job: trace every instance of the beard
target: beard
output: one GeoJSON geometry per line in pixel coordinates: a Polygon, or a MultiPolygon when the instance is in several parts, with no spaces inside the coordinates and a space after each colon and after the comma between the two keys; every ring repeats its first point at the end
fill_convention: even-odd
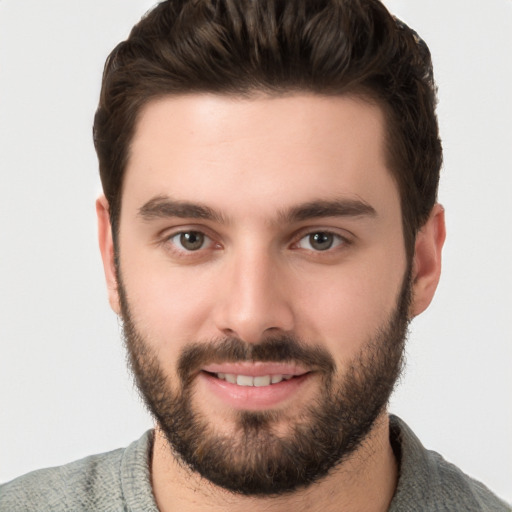
{"type": "Polygon", "coordinates": [[[222,338],[189,344],[180,354],[177,366],[178,386],[171,383],[148,339],[138,330],[131,313],[125,288],[118,271],[118,283],[123,323],[123,333],[131,369],[144,402],[164,434],[177,461],[216,485],[234,493],[250,496],[287,494],[314,483],[339,466],[358,449],[371,432],[376,420],[385,409],[403,367],[403,356],[409,321],[408,314],[411,296],[410,271],[406,275],[395,308],[385,324],[380,327],[340,374],[331,353],[313,343],[307,343],[290,334],[265,338],[259,344],[249,344],[237,338],[222,338]],[[194,379],[206,363],[251,361],[296,363],[307,368],[313,368],[320,377],[320,387],[310,405],[290,419],[281,411],[235,411],[234,431],[228,434],[218,432],[203,414],[194,407],[194,379]],[[288,421],[286,432],[278,432],[276,426],[279,422],[288,421]]]}

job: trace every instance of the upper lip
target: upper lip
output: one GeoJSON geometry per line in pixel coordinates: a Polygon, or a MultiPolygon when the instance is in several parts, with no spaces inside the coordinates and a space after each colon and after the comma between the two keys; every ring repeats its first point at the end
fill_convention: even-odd
{"type": "Polygon", "coordinates": [[[202,370],[210,373],[220,373],[240,375],[244,375],[254,377],[270,375],[288,375],[299,376],[308,373],[310,370],[293,363],[261,362],[241,362],[233,363],[228,362],[224,363],[213,363],[202,367],[202,370]]]}

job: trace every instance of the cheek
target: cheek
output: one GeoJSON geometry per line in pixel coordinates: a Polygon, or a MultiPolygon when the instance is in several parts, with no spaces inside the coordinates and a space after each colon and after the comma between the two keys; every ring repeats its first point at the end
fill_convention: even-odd
{"type": "Polygon", "coordinates": [[[298,292],[298,316],[301,320],[300,334],[312,342],[320,343],[330,350],[334,357],[342,361],[351,359],[358,354],[362,346],[374,336],[379,328],[385,326],[395,309],[401,289],[405,266],[405,259],[392,257],[383,251],[376,257],[361,260],[353,264],[331,270],[328,275],[318,276],[305,280],[301,286],[303,292],[298,292]]]}
{"type": "Polygon", "coordinates": [[[142,335],[164,359],[174,359],[187,343],[207,337],[207,333],[201,330],[209,311],[211,293],[207,278],[200,270],[191,268],[175,268],[168,264],[161,265],[157,262],[150,265],[141,265],[135,258],[129,262],[122,262],[123,280],[133,321],[142,335]]]}

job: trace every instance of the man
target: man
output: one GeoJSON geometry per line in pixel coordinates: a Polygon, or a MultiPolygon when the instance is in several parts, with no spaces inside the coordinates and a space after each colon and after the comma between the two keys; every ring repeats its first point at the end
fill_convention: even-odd
{"type": "Polygon", "coordinates": [[[404,422],[387,414],[386,406],[401,369],[408,322],[427,308],[438,284],[445,231],[443,209],[436,201],[441,155],[435,111],[435,90],[429,53],[424,41],[375,1],[173,1],[160,3],[111,54],[107,62],[94,132],[104,193],[97,203],[100,243],[111,306],[123,319],[125,339],[137,383],[157,426],[130,447],[23,477],[0,488],[0,510],[289,510],[509,510],[503,502],[433,452],[426,451],[404,422]]]}

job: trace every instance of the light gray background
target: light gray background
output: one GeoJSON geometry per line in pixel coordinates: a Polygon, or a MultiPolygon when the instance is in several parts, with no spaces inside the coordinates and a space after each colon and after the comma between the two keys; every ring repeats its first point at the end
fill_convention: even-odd
{"type": "MultiPolygon", "coordinates": [[[[0,483],[35,468],[61,464],[76,458],[126,445],[151,425],[127,374],[116,318],[108,307],[96,237],[94,201],[100,190],[91,131],[103,64],[108,53],[153,2],[147,0],[0,0],[0,483]]],[[[426,445],[438,451],[506,499],[512,502],[512,270],[512,93],[512,0],[388,0],[385,4],[424,37],[432,51],[440,93],[439,117],[446,155],[440,197],[447,210],[448,238],[445,250],[443,279],[432,307],[414,323],[408,348],[408,369],[390,409],[406,419],[426,445]]]]}

